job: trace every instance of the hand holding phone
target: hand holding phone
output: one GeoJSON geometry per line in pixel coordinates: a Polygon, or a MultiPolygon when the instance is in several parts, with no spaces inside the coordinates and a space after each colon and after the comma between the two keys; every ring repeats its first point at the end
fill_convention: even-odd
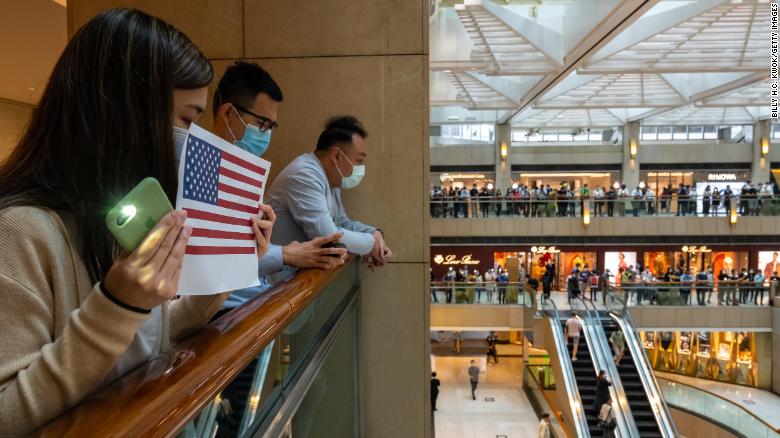
{"type": "Polygon", "coordinates": [[[171,212],[173,208],[161,186],[155,178],[149,177],[143,180],[137,185],[121,200],[110,210],[106,218],[106,225],[125,250],[134,251],[144,238],[167,213],[171,212]]]}

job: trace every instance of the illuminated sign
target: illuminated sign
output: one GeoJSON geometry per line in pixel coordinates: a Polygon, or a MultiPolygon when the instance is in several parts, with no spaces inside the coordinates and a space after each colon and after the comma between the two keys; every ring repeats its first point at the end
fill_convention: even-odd
{"type": "Polygon", "coordinates": [[[683,246],[682,248],[682,252],[691,253],[689,254],[704,253],[708,253],[712,252],[712,249],[711,249],[706,246],[683,246]]]}
{"type": "Polygon", "coordinates": [[[547,247],[543,246],[538,247],[535,246],[531,248],[531,252],[537,254],[556,254],[562,252],[554,246],[547,247]]]}
{"type": "Polygon", "coordinates": [[[737,175],[733,173],[710,173],[712,174],[708,174],[708,180],[711,181],[736,181],[737,179],[737,175]]]}
{"type": "Polygon", "coordinates": [[[470,254],[464,255],[462,258],[458,259],[456,255],[445,255],[437,254],[434,258],[434,263],[441,265],[476,265],[480,264],[480,260],[472,260],[472,255],[470,254]]]}

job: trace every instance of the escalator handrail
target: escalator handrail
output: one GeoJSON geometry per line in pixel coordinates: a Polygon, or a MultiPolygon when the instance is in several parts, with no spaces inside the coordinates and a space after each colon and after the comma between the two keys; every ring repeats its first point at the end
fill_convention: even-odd
{"type": "Polygon", "coordinates": [[[578,301],[582,303],[587,316],[583,325],[586,340],[588,344],[594,368],[596,374],[603,369],[612,383],[610,390],[613,403],[617,426],[618,437],[639,437],[639,432],[633,417],[623,385],[613,359],[611,350],[606,339],[606,335],[601,324],[600,317],[594,304],[589,300],[577,296],[572,299],[573,303],[578,301]]]}
{"type": "MultiPolygon", "coordinates": [[[[626,346],[634,359],[635,366],[649,399],[653,398],[655,403],[650,399],[651,407],[655,406],[653,413],[663,437],[670,438],[680,436],[655,376],[655,374],[649,366],[650,362],[645,351],[641,346],[640,338],[636,331],[635,326],[627,307],[627,300],[624,292],[622,297],[609,289],[607,294],[622,303],[621,313],[610,311],[612,317],[624,333],[626,346]]],[[[616,286],[614,289],[619,290],[616,286]]]]}
{"type": "Polygon", "coordinates": [[[561,370],[564,380],[564,385],[572,412],[576,435],[578,437],[587,438],[591,437],[586,417],[584,413],[584,408],[571,363],[568,359],[569,353],[566,346],[567,342],[564,336],[560,321],[560,315],[556,305],[550,298],[543,297],[539,304],[539,312],[546,315],[550,323],[556,349],[561,365],[561,370]],[[550,309],[545,308],[545,304],[551,305],[550,309]]]}

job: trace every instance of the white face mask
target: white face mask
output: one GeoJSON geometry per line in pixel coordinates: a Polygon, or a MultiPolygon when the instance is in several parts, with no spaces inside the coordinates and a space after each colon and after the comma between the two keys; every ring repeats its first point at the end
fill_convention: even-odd
{"type": "Polygon", "coordinates": [[[345,157],[352,167],[352,171],[351,176],[345,177],[337,165],[336,167],[338,171],[342,177],[341,188],[344,189],[350,189],[356,187],[361,181],[365,174],[365,165],[354,165],[344,152],[339,149],[339,152],[345,157]]]}

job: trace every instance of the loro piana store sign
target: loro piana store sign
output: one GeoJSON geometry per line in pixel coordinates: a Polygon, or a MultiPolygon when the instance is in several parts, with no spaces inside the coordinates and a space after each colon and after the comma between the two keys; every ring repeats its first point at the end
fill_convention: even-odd
{"type": "Polygon", "coordinates": [[[451,254],[447,255],[437,254],[434,258],[434,263],[441,265],[476,265],[480,264],[480,260],[472,260],[472,255],[470,254],[465,255],[459,259],[456,255],[451,254]]]}

